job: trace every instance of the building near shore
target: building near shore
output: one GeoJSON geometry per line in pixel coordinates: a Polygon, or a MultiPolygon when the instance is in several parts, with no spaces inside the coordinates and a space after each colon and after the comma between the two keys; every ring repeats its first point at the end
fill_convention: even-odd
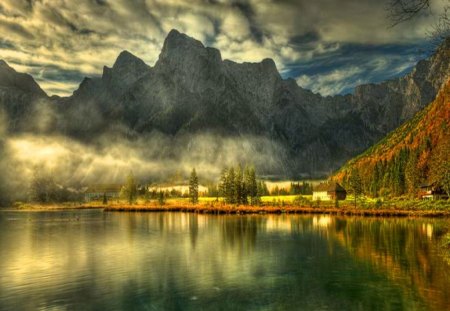
{"type": "Polygon", "coordinates": [[[339,183],[332,181],[328,182],[325,182],[318,185],[313,188],[313,201],[321,200],[322,201],[341,200],[345,200],[347,192],[346,191],[339,183]]]}
{"type": "Polygon", "coordinates": [[[440,187],[432,183],[425,183],[420,186],[420,197],[424,200],[433,200],[448,199],[448,197],[444,190],[440,187]]]}

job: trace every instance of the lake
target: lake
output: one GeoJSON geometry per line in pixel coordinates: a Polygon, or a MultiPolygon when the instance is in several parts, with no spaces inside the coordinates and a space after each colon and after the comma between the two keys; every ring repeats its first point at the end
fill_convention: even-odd
{"type": "Polygon", "coordinates": [[[450,267],[439,254],[438,236],[450,221],[443,219],[413,219],[338,217],[323,215],[283,215],[219,216],[178,213],[122,213],[97,210],[76,210],[45,212],[0,212],[0,310],[448,310],[450,306],[450,267]]]}

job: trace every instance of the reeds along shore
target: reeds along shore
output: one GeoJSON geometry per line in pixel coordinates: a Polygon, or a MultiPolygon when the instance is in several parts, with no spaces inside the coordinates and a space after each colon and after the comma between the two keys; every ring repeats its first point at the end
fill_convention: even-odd
{"type": "MultiPolygon", "coordinates": [[[[211,214],[303,214],[322,214],[345,215],[363,216],[396,217],[409,217],[413,216],[422,217],[450,217],[450,211],[416,210],[386,209],[362,209],[351,207],[332,208],[330,207],[315,207],[283,206],[254,206],[214,205],[199,205],[176,204],[172,205],[119,205],[103,206],[105,211],[116,212],[185,212],[211,214]]],[[[102,206],[92,206],[92,208],[98,208],[102,206]]]]}

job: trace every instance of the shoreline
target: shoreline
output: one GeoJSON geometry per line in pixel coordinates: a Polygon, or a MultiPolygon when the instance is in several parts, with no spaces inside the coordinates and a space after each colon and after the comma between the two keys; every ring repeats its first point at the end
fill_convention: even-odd
{"type": "Polygon", "coordinates": [[[96,204],[64,204],[60,205],[56,204],[48,205],[28,204],[18,207],[1,208],[2,211],[21,211],[25,212],[56,211],[64,211],[90,209],[100,209],[106,212],[176,212],[221,215],[267,214],[321,214],[345,216],[384,217],[417,217],[440,218],[450,217],[450,210],[432,210],[416,209],[418,210],[396,208],[394,207],[387,209],[363,208],[357,208],[349,206],[345,206],[337,208],[333,207],[288,206],[290,205],[282,206],[267,205],[261,206],[253,206],[213,205],[201,204],[197,205],[177,204],[158,205],[149,203],[148,205],[139,205],[117,204],[108,205],[96,204]]]}
{"type": "Polygon", "coordinates": [[[127,206],[107,206],[102,209],[107,212],[177,212],[222,215],[266,214],[322,214],[346,216],[386,217],[431,217],[435,218],[440,217],[450,217],[450,211],[437,211],[415,210],[389,209],[338,208],[316,207],[296,207],[288,206],[284,207],[270,206],[225,206],[221,207],[199,206],[182,206],[178,205],[170,206],[127,206]]]}

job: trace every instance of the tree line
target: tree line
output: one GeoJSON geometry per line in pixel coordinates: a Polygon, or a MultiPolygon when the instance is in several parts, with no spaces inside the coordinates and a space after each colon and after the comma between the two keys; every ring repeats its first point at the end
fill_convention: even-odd
{"type": "Polygon", "coordinates": [[[269,192],[267,189],[267,194],[263,194],[266,195],[270,195],[274,196],[283,195],[311,195],[313,191],[313,187],[312,184],[306,181],[301,182],[303,183],[297,182],[291,182],[290,185],[288,189],[276,186],[269,192]]]}
{"type": "Polygon", "coordinates": [[[432,146],[430,139],[426,138],[422,144],[415,148],[404,147],[389,160],[383,159],[377,160],[374,164],[361,167],[353,167],[352,170],[345,175],[343,182],[346,187],[352,188],[352,181],[358,180],[360,192],[373,197],[398,196],[406,195],[415,196],[419,193],[420,187],[422,183],[432,184],[443,189],[450,197],[450,142],[444,140],[442,144],[436,146],[432,146]]]}
{"type": "MultiPolygon", "coordinates": [[[[306,182],[300,183],[291,183],[289,190],[281,189],[276,187],[270,192],[265,182],[257,179],[257,175],[254,166],[238,166],[223,169],[218,182],[208,185],[207,196],[216,197],[218,202],[220,196],[226,204],[257,205],[261,203],[261,197],[270,195],[299,194],[310,194],[312,191],[312,185],[306,182]]],[[[187,197],[192,204],[197,204],[199,201],[199,178],[194,167],[189,175],[189,189],[187,193],[182,193],[178,190],[155,190],[150,191],[148,185],[140,187],[132,171],[128,174],[124,183],[121,188],[119,197],[131,204],[135,203],[139,197],[147,201],[156,200],[163,206],[167,198],[174,197],[187,197]]],[[[29,197],[30,201],[42,203],[53,203],[73,201],[82,201],[84,197],[82,193],[71,191],[64,187],[56,183],[52,175],[40,168],[36,168],[32,177],[29,190],[29,197]]],[[[106,193],[98,198],[106,205],[109,199],[106,193]]]]}
{"type": "Polygon", "coordinates": [[[267,189],[263,182],[257,180],[254,167],[245,167],[244,169],[239,165],[236,167],[232,167],[223,169],[218,186],[219,194],[223,198],[225,203],[232,204],[245,204],[256,205],[260,203],[260,199],[265,189],[267,189]]]}

